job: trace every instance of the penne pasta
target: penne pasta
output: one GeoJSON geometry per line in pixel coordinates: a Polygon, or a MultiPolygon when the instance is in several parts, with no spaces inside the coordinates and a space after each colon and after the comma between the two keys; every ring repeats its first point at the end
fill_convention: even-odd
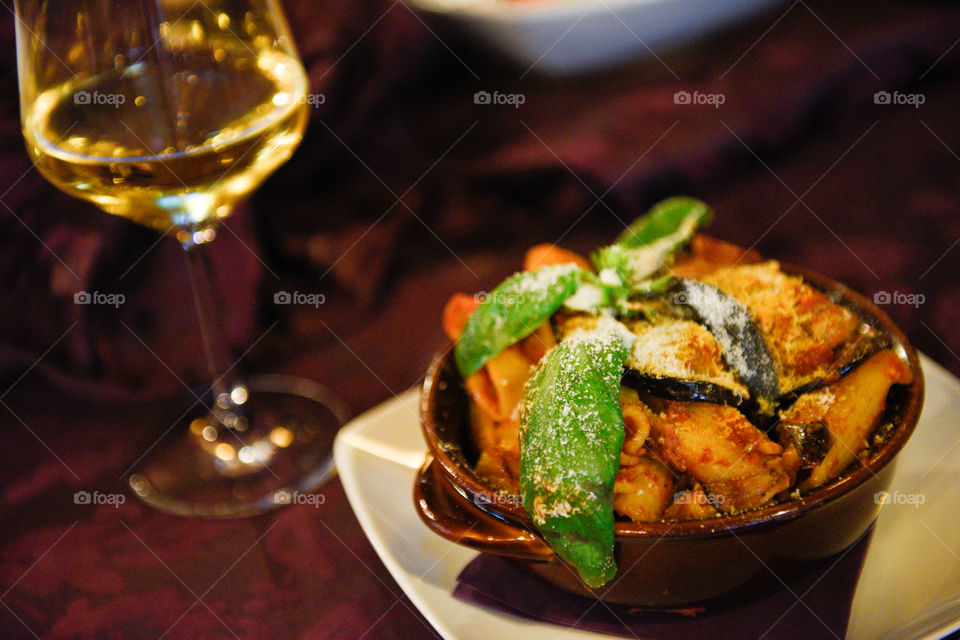
{"type": "Polygon", "coordinates": [[[911,372],[905,363],[892,351],[888,349],[877,353],[839,381],[802,397],[789,409],[782,414],[781,419],[800,422],[825,421],[830,435],[830,447],[825,457],[811,472],[808,478],[800,484],[801,491],[814,488],[838,476],[868,445],[866,441],[884,410],[888,391],[893,384],[909,384],[912,380],[911,372]]]}
{"type": "Polygon", "coordinates": [[[614,482],[614,509],[616,513],[630,518],[636,522],[651,522],[659,520],[668,506],[673,502],[674,484],[674,473],[667,466],[648,456],[644,455],[638,458],[636,463],[630,466],[621,467],[614,482]]]}
{"type": "Polygon", "coordinates": [[[651,428],[648,444],[655,455],[679,471],[685,471],[700,481],[722,511],[729,513],[753,508],[762,505],[789,487],[790,481],[781,464],[782,447],[771,440],[732,407],[700,402],[681,402],[643,396],[642,401],[650,407],[649,419],[651,428]]]}

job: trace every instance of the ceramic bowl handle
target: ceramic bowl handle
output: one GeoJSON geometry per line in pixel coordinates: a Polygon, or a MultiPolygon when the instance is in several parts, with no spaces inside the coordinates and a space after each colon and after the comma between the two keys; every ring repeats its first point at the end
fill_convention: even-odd
{"type": "Polygon", "coordinates": [[[481,551],[528,560],[538,560],[547,561],[553,558],[553,551],[538,535],[518,525],[510,523],[491,515],[456,491],[440,471],[440,465],[429,455],[418,474],[414,489],[414,500],[420,517],[432,531],[449,540],[481,551]]]}

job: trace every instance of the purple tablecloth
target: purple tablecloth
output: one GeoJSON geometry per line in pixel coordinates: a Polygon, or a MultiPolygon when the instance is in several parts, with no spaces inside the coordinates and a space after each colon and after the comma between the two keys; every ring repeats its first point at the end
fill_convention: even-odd
{"type": "MultiPolygon", "coordinates": [[[[237,356],[256,343],[241,365],[247,371],[284,371],[311,376],[332,387],[360,412],[417,383],[434,352],[445,344],[438,325],[443,302],[452,292],[488,290],[519,265],[524,246],[552,241],[583,251],[607,240],[652,201],[675,192],[702,196],[718,210],[711,234],[832,276],[879,301],[919,348],[960,374],[960,247],[960,125],[956,117],[960,85],[960,7],[947,3],[882,1],[865,6],[823,1],[787,3],[740,28],[650,61],[586,78],[553,80],[520,71],[415,18],[403,3],[289,0],[287,9],[316,94],[323,94],[301,149],[228,224],[214,245],[228,332],[237,356]],[[321,308],[274,305],[275,291],[323,292],[321,308]],[[475,91],[525,94],[523,106],[474,104],[475,91]],[[722,106],[677,104],[679,91],[725,96],[722,106]]],[[[19,136],[12,17],[0,18],[0,318],[0,637],[99,638],[390,638],[431,637],[434,633],[389,576],[366,541],[336,480],[322,489],[324,504],[296,506],[254,519],[229,522],[188,521],[155,513],[128,496],[121,506],[76,504],[75,492],[123,493],[125,473],[176,415],[168,398],[203,380],[177,246],[60,194],[31,169],[19,136]],[[72,296],[81,291],[123,292],[129,301],[119,309],[74,305],[72,296]]]]}

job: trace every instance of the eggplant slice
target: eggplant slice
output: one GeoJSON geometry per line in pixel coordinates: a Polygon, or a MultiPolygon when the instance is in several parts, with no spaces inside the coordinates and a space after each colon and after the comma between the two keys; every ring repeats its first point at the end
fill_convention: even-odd
{"type": "Polygon", "coordinates": [[[786,449],[791,445],[796,449],[801,469],[811,469],[820,463],[826,455],[830,446],[830,438],[827,423],[822,420],[806,422],[785,421],[778,422],[777,429],[780,436],[780,444],[786,449]]]}
{"type": "Polygon", "coordinates": [[[710,382],[695,380],[689,380],[651,375],[625,366],[622,384],[639,392],[677,401],[699,401],[740,407],[745,404],[746,398],[733,390],[710,382]]]}
{"type": "Polygon", "coordinates": [[[757,413],[764,416],[773,416],[777,398],[781,395],[777,367],[766,343],[765,338],[750,312],[741,302],[711,284],[689,279],[679,279],[675,287],[674,304],[679,307],[689,309],[697,320],[704,325],[722,347],[722,358],[748,389],[757,413]]]}
{"type": "Polygon", "coordinates": [[[775,260],[761,263],[722,268],[704,277],[703,281],[717,288],[743,305],[755,320],[775,363],[781,393],[778,402],[788,404],[802,394],[837,379],[877,352],[890,345],[889,339],[881,332],[868,324],[854,311],[834,301],[827,295],[803,281],[800,277],[783,273],[775,260]]]}
{"type": "MultiPolygon", "coordinates": [[[[638,320],[624,323],[636,337],[632,351],[625,363],[623,384],[640,392],[675,400],[704,401],[740,407],[750,399],[749,391],[723,361],[721,346],[706,328],[691,320],[658,315],[653,322],[638,320]]],[[[597,316],[576,315],[558,318],[557,328],[560,339],[579,329],[590,329],[596,324],[597,316]]]]}
{"type": "Polygon", "coordinates": [[[822,375],[798,386],[785,393],[779,398],[778,403],[781,409],[789,407],[802,395],[819,389],[828,384],[832,383],[854,370],[876,353],[893,346],[893,341],[888,336],[869,324],[863,323],[858,331],[857,337],[851,342],[841,347],[835,361],[835,365],[822,375]]]}
{"type": "Polygon", "coordinates": [[[656,322],[634,322],[627,325],[636,338],[633,349],[625,364],[624,384],[642,392],[676,400],[697,400],[739,406],[750,397],[747,387],[740,383],[735,373],[726,366],[722,356],[722,348],[716,339],[706,328],[690,320],[662,317],[656,322]]]}

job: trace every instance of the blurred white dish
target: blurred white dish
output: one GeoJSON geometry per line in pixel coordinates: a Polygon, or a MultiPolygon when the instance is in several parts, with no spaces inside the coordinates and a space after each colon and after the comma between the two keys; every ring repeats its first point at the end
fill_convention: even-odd
{"type": "Polygon", "coordinates": [[[484,42],[521,64],[526,72],[535,71],[550,74],[570,74],[588,71],[661,53],[709,31],[747,18],[778,3],[782,0],[741,0],[734,2],[719,0],[403,0],[414,8],[453,26],[484,42]]]}

